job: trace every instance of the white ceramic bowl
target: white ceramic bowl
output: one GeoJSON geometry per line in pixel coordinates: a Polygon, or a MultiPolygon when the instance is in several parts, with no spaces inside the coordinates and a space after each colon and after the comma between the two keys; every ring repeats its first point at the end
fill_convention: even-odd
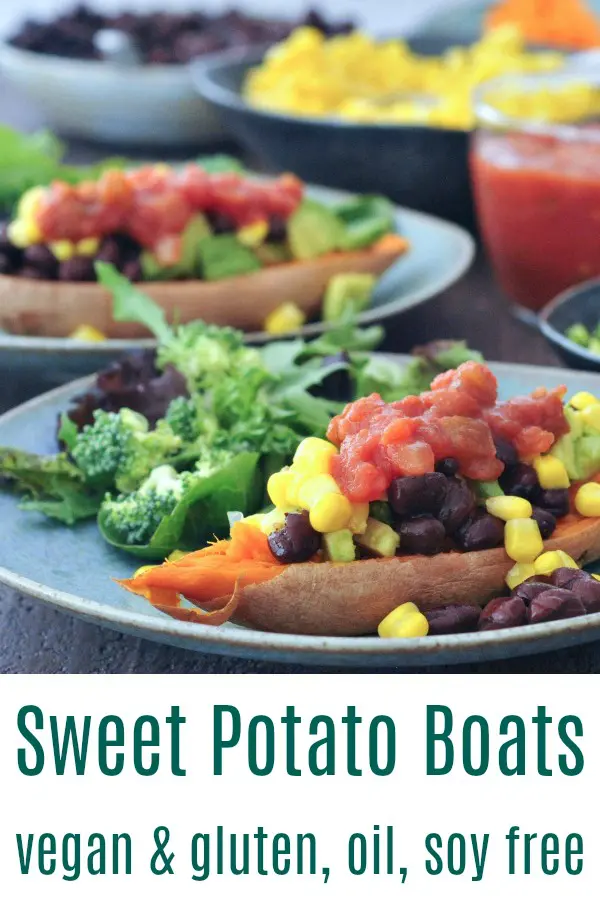
{"type": "Polygon", "coordinates": [[[206,102],[195,92],[187,65],[161,65],[129,67],[97,61],[77,60],[35,53],[0,43],[0,70],[13,85],[35,103],[51,127],[62,134],[104,142],[145,146],[166,146],[209,142],[222,138],[224,133],[217,116],[206,102]]]}

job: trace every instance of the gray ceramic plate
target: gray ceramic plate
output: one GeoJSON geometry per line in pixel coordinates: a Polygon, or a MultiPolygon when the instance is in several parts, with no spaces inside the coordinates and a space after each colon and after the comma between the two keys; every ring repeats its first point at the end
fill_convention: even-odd
{"type": "MultiPolygon", "coordinates": [[[[600,614],[558,622],[494,632],[404,640],[382,640],[375,638],[330,638],[271,634],[229,625],[215,627],[179,623],[152,609],[146,602],[116,587],[110,577],[128,577],[137,566],[136,560],[109,547],[100,539],[93,521],[72,530],[19,510],[16,497],[0,492],[0,520],[3,534],[0,543],[0,583],[95,623],[154,640],[199,651],[261,659],[339,666],[433,665],[497,659],[550,650],[600,639],[600,614]]],[[[47,393],[0,417],[0,443],[40,452],[51,452],[57,414],[65,409],[71,396],[87,386],[87,378],[47,393]]],[[[600,394],[600,375],[549,368],[501,364],[491,366],[499,377],[502,398],[530,391],[541,385],[551,387],[565,383],[571,393],[583,389],[600,394]]],[[[397,357],[400,364],[406,357],[397,357]]]]}
{"type": "MultiPolygon", "coordinates": [[[[462,276],[471,263],[474,252],[474,243],[471,237],[459,227],[439,219],[403,208],[397,208],[398,229],[411,241],[411,250],[384,275],[378,284],[372,308],[362,313],[358,320],[362,324],[376,322],[398,314],[439,294],[462,276]]],[[[107,341],[95,344],[76,342],[70,340],[16,336],[0,333],[0,372],[49,388],[85,374],[96,371],[119,354],[134,347],[153,346],[153,341],[107,341]]],[[[349,197],[347,193],[320,188],[311,188],[312,195],[327,202],[349,197]]],[[[315,335],[325,330],[321,322],[301,328],[300,335],[315,335]]],[[[248,341],[263,342],[270,338],[264,332],[248,335],[248,341]]],[[[82,321],[86,320],[83,309],[82,321]]]]}

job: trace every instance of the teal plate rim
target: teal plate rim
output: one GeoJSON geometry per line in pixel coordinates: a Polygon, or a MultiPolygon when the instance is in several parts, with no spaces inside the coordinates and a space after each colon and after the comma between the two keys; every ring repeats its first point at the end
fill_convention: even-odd
{"type": "MultiPolygon", "coordinates": [[[[428,270],[428,282],[404,295],[395,288],[390,289],[390,298],[365,310],[357,318],[357,324],[362,325],[374,324],[401,313],[437,296],[461,278],[469,269],[475,256],[476,246],[474,239],[467,231],[458,225],[438,217],[402,206],[395,206],[396,217],[399,223],[407,220],[419,227],[430,227],[445,239],[450,237],[455,245],[455,256],[442,272],[438,273],[433,269],[428,270]]],[[[112,339],[96,342],[77,341],[69,338],[58,338],[15,335],[0,330],[0,352],[34,352],[42,355],[59,352],[71,357],[92,355],[112,357],[134,349],[153,348],[156,344],[155,339],[112,339]]],[[[322,186],[306,185],[310,194],[333,202],[355,196],[352,192],[337,190],[322,186]]],[[[333,326],[316,321],[288,334],[284,338],[304,337],[321,334],[333,326]]],[[[245,333],[245,342],[258,344],[282,338],[263,332],[245,333]]],[[[410,251],[400,259],[382,276],[383,285],[391,277],[400,277],[396,272],[410,257],[410,251]]]]}
{"type": "MultiPolygon", "coordinates": [[[[214,626],[179,622],[170,618],[122,609],[66,591],[53,588],[0,566],[0,584],[93,623],[149,639],[203,652],[273,661],[294,662],[311,665],[388,667],[393,666],[432,666],[497,660],[548,651],[600,639],[600,613],[542,624],[495,631],[421,638],[382,640],[376,637],[330,637],[269,633],[232,625],[214,626]]],[[[89,386],[91,379],[86,377],[43,394],[0,416],[0,427],[61,398],[66,399],[89,386]]],[[[598,373],[576,372],[554,368],[491,362],[492,368],[500,377],[523,374],[543,383],[545,373],[572,379],[583,377],[595,383],[600,392],[600,377],[598,373]]],[[[409,357],[398,355],[392,357],[403,363],[409,357]]]]}

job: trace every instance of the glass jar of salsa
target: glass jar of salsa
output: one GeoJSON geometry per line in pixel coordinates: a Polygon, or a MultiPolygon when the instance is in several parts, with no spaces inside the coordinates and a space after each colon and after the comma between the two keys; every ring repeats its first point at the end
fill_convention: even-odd
{"type": "Polygon", "coordinates": [[[537,311],[561,291],[600,273],[600,77],[595,81],[589,74],[574,71],[532,76],[510,76],[490,82],[482,87],[476,100],[478,127],[472,138],[471,169],[476,204],[482,236],[500,284],[521,312],[537,311]]]}

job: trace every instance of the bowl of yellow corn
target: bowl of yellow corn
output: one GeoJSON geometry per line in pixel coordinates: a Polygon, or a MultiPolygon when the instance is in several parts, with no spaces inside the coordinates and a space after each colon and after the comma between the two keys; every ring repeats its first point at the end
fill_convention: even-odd
{"type": "Polygon", "coordinates": [[[192,65],[197,89],[219,112],[225,125],[268,166],[291,169],[314,182],[365,192],[382,192],[403,204],[469,225],[474,220],[467,161],[469,134],[475,122],[472,94],[481,83],[506,73],[550,71],[564,66],[565,56],[557,51],[530,51],[517,31],[507,26],[487,34],[474,45],[453,47],[435,52],[430,44],[425,48],[399,39],[376,40],[359,31],[328,39],[314,29],[303,27],[275,47],[248,55],[232,51],[192,65]]]}

